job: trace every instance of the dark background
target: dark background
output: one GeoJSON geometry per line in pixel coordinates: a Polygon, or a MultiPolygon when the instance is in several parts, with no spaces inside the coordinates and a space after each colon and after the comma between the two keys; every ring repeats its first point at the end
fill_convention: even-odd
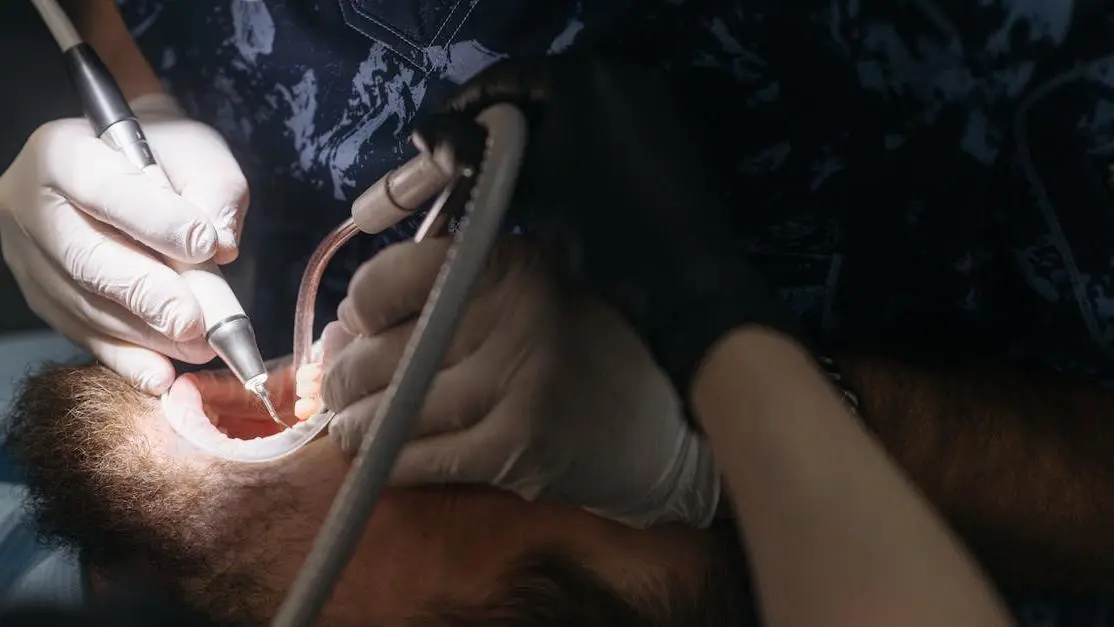
{"type": "MultiPolygon", "coordinates": [[[[49,120],[75,115],[80,112],[65,75],[59,50],[27,0],[0,0],[0,171],[6,169],[34,129],[49,120]]],[[[16,283],[6,266],[0,263],[0,334],[46,327],[27,307],[16,283]]]]}

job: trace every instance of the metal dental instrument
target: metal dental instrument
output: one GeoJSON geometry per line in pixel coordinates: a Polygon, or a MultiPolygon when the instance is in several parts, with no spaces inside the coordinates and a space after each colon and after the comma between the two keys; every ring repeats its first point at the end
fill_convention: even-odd
{"type": "MultiPolygon", "coordinates": [[[[123,155],[139,169],[173,189],[165,173],[158,164],[141,127],[114,79],[92,47],[83,41],[66,14],[55,0],[31,0],[63,52],[67,70],[80,98],[85,114],[97,136],[123,155]]],[[[266,390],[267,372],[257,344],[253,328],[243,308],[215,263],[185,264],[166,258],[166,263],[180,275],[197,298],[202,310],[207,340],[214,350],[246,388],[259,397],[273,420],[285,428],[286,424],[279,419],[266,390]]]]}
{"type": "MultiPolygon", "coordinates": [[[[464,214],[451,246],[389,387],[302,569],[273,621],[273,627],[308,627],[313,625],[365,531],[366,524],[388,480],[391,469],[409,434],[466,306],[475,283],[485,266],[499,232],[516,183],[526,139],[526,121],[519,109],[502,103],[485,110],[475,120],[486,129],[486,140],[480,148],[481,159],[471,164],[467,154],[454,160],[453,182],[440,197],[438,212],[451,212],[463,204],[464,214]]],[[[357,216],[354,204],[354,223],[386,228],[375,215],[357,216]]],[[[384,186],[403,177],[388,175],[384,186]]]]}
{"type": "MultiPolygon", "coordinates": [[[[443,170],[454,165],[437,165],[435,161],[452,162],[448,155],[433,155],[420,144],[423,153],[385,176],[354,203],[353,215],[326,235],[310,257],[300,283],[295,314],[293,350],[293,367],[295,371],[321,358],[314,354],[313,333],[316,298],[324,271],[337,251],[360,231],[379,232],[416,211],[441,190],[441,196],[427,214],[414,239],[419,241],[430,233],[435,233],[448,214],[443,210],[449,201],[446,186],[452,177],[443,170]]],[[[172,407],[165,407],[164,413],[172,427],[181,437],[212,456],[237,463],[270,463],[293,454],[318,437],[328,426],[334,415],[326,407],[317,414],[277,435],[253,440],[248,446],[225,447],[214,443],[175,420],[172,407]]],[[[467,168],[463,168],[470,177],[474,173],[467,168]]]]}

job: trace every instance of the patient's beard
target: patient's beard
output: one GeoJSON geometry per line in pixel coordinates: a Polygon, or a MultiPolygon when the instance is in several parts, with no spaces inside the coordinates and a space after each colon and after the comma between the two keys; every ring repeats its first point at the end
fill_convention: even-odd
{"type": "Polygon", "coordinates": [[[249,573],[269,573],[277,552],[272,549],[291,539],[276,534],[304,533],[297,525],[272,525],[271,521],[297,521],[293,494],[283,489],[265,467],[235,465],[189,455],[178,455],[151,444],[158,431],[140,421],[160,420],[158,402],[134,390],[122,378],[101,367],[49,367],[27,380],[12,413],[7,440],[16,458],[27,471],[30,501],[45,534],[81,552],[87,563],[101,573],[153,577],[172,588],[192,604],[201,604],[224,624],[252,620],[277,593],[249,573]]]}
{"type": "MultiPolygon", "coordinates": [[[[179,595],[185,603],[222,625],[263,625],[285,590],[274,589],[288,581],[303,556],[282,550],[309,547],[317,528],[312,526],[331,499],[336,486],[326,478],[342,473],[340,451],[278,466],[229,464],[189,453],[177,454],[175,447],[181,443],[160,420],[158,402],[133,390],[122,378],[100,367],[51,367],[29,379],[13,411],[9,441],[18,460],[27,468],[32,501],[46,533],[82,551],[87,563],[106,575],[125,573],[153,579],[179,595]]],[[[695,625],[751,625],[741,558],[734,541],[734,531],[728,526],[720,541],[709,545],[711,561],[700,582],[692,582],[683,567],[675,581],[667,574],[627,593],[637,598],[634,604],[592,580],[596,573],[580,556],[564,554],[562,546],[533,546],[502,579],[485,602],[460,605],[445,599],[432,600],[427,608],[414,607],[416,624],[474,627],[480,625],[605,625],[609,627],[695,625]],[[657,620],[637,616],[633,607],[643,607],[657,620]]],[[[442,510],[449,501],[436,500],[432,506],[442,510]]],[[[475,538],[465,526],[462,538],[475,538]]],[[[349,607],[362,612],[360,602],[349,607]]],[[[353,594],[364,602],[359,588],[353,594]]]]}

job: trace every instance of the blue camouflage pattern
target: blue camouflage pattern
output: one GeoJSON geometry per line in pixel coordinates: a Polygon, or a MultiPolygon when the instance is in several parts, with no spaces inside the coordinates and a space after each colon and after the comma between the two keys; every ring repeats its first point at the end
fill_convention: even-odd
{"type": "MultiPolygon", "coordinates": [[[[130,0],[119,4],[142,48],[187,111],[224,133],[248,176],[253,198],[242,245],[246,262],[257,276],[249,308],[266,356],[288,354],[297,286],[309,255],[324,235],[348,216],[351,201],[391,168],[413,155],[408,129],[415,116],[440,102],[476,72],[509,54],[541,54],[565,51],[574,43],[602,37],[631,17],[633,2],[595,2],[583,7],[575,0],[551,0],[542,5],[506,0],[442,0],[424,3],[363,0],[316,2],[293,0],[130,0]]],[[[362,237],[338,253],[323,282],[317,317],[319,327],[332,318],[352,271],[378,249],[413,232],[417,224],[412,221],[380,237],[362,237]]]]}
{"type": "MultiPolygon", "coordinates": [[[[120,0],[122,10],[140,45],[188,112],[224,132],[250,178],[254,201],[243,243],[256,272],[251,308],[269,357],[288,352],[294,297],[304,263],[323,234],[346,217],[352,198],[412,153],[407,136],[411,121],[481,69],[506,56],[602,47],[666,67],[689,89],[692,117],[708,135],[710,159],[735,206],[739,241],[813,331],[829,344],[1000,356],[1037,362],[1105,384],[1114,383],[1114,190],[1114,62],[1111,11],[1095,0],[904,0],[895,2],[664,0],[658,2],[481,0],[120,0]]],[[[1026,627],[1111,626],[1110,603],[1029,599],[1016,605],[1017,617],[1026,627]]],[[[413,232],[411,223],[380,236],[363,238],[342,251],[327,276],[317,318],[331,318],[351,271],[376,250],[413,232]]]]}

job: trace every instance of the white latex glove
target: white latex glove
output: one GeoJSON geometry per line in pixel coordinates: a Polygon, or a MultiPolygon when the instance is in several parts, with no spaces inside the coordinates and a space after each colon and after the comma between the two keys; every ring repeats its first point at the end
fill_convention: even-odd
{"type": "MultiPolygon", "coordinates": [[[[638,528],[678,521],[701,527],[710,524],[719,500],[719,479],[708,445],[683,422],[681,401],[642,343],[615,313],[595,302],[561,291],[539,254],[524,241],[508,237],[497,248],[424,405],[413,439],[403,450],[392,473],[394,486],[439,483],[486,483],[514,492],[527,499],[558,499],[638,528]]],[[[449,246],[447,239],[393,245],[360,267],[338,312],[342,326],[358,336],[332,358],[326,353],[323,400],[336,414],[330,432],[345,450],[354,454],[380,402],[449,246]]]]}
{"type": "Polygon", "coordinates": [[[161,94],[142,97],[131,103],[174,190],[155,176],[142,174],[121,155],[96,138],[85,119],[61,119],[38,128],[0,179],[0,229],[4,256],[32,309],[53,327],[90,350],[101,362],[150,394],[159,394],[171,384],[175,371],[166,356],[201,364],[215,356],[204,340],[200,307],[179,276],[153,251],[193,264],[212,258],[222,264],[236,258],[239,235],[248,204],[247,184],[241,171],[220,135],[208,126],[186,118],[171,97],[161,94]]]}

